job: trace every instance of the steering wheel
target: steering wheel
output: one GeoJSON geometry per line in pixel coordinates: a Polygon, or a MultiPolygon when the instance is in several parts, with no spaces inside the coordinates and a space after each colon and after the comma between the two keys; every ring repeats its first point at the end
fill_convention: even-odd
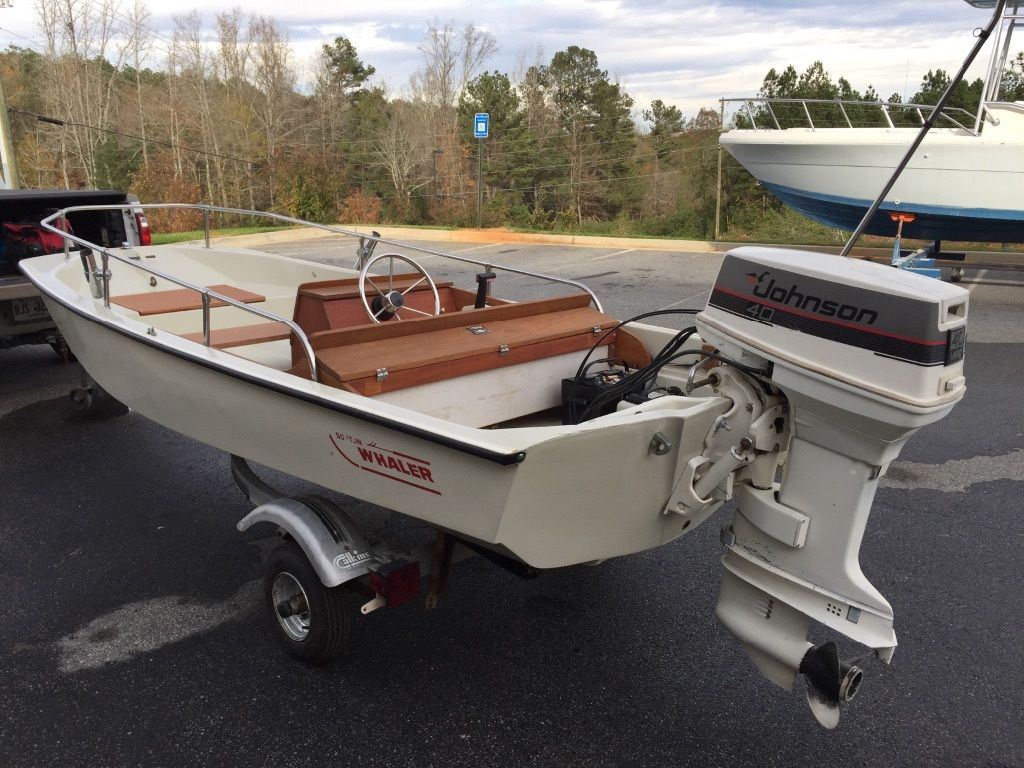
{"type": "Polygon", "coordinates": [[[385,253],[368,259],[360,271],[358,285],[361,300],[371,321],[377,323],[392,319],[402,320],[401,311],[429,317],[441,314],[440,300],[435,282],[417,262],[406,256],[395,253],[385,253]],[[423,282],[427,283],[433,295],[434,308],[432,313],[422,311],[405,305],[405,296],[423,282]],[[395,261],[403,262],[422,277],[401,291],[394,287],[395,261]],[[372,265],[388,259],[387,282],[386,290],[379,285],[384,279],[383,275],[369,275],[372,265]],[[367,286],[371,287],[373,292],[368,296],[367,286]]]}

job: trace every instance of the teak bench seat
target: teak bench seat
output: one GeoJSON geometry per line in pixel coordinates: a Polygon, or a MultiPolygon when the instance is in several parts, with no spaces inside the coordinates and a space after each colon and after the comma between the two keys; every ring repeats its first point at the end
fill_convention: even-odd
{"type": "MultiPolygon", "coordinates": [[[[202,295],[195,290],[184,288],[180,289],[151,291],[141,293],[110,296],[110,302],[137,312],[142,316],[202,309],[202,295]]],[[[225,284],[209,285],[209,289],[235,300],[245,303],[256,303],[265,301],[267,297],[239,288],[225,284]]],[[[226,302],[211,298],[210,308],[227,306],[226,302]]]]}
{"type": "MultiPolygon", "coordinates": [[[[590,307],[590,296],[582,294],[570,296],[474,309],[428,318],[319,332],[309,337],[316,354],[321,382],[369,396],[526,362],[589,349],[603,333],[617,324],[615,319],[590,307]]],[[[300,375],[309,372],[306,364],[300,361],[291,371],[300,375]]],[[[616,330],[603,342],[610,345],[621,332],[616,330]]]]}
{"type": "MultiPolygon", "coordinates": [[[[310,336],[320,332],[366,325],[371,323],[359,292],[357,277],[306,283],[298,287],[293,320],[310,336]]],[[[420,273],[404,273],[391,276],[391,284],[394,289],[404,291],[415,285],[405,296],[406,306],[424,313],[434,314],[433,294],[420,273]]],[[[464,307],[473,307],[475,300],[475,293],[453,287],[451,281],[436,282],[441,314],[459,313],[464,307]]],[[[297,340],[292,339],[292,363],[296,364],[305,357],[297,340]]],[[[371,280],[382,289],[386,289],[389,280],[383,276],[372,276],[371,280]]],[[[367,285],[367,296],[370,301],[377,295],[375,289],[367,285]]],[[[509,303],[502,300],[488,298],[489,305],[509,303]]],[[[402,315],[402,320],[422,316],[407,312],[402,315]]]]}

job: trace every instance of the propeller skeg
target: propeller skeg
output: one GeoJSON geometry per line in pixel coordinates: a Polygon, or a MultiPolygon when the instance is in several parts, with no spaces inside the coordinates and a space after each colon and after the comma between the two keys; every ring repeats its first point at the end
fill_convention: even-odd
{"type": "Polygon", "coordinates": [[[863,679],[863,672],[859,667],[851,663],[840,661],[837,643],[831,641],[812,647],[806,652],[799,666],[799,672],[804,675],[807,684],[806,693],[808,702],[812,712],[820,724],[828,729],[834,729],[839,723],[841,706],[851,701],[857,694],[863,679]]]}

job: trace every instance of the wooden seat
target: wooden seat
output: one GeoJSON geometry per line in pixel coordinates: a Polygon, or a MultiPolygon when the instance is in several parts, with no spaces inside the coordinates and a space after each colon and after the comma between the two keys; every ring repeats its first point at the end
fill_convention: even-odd
{"type": "MultiPolygon", "coordinates": [[[[617,320],[590,307],[590,296],[579,295],[475,309],[436,317],[315,333],[309,338],[317,357],[320,381],[365,395],[373,395],[512,365],[589,349],[617,320]]],[[[291,372],[308,376],[308,365],[300,360],[291,372]]],[[[615,330],[603,343],[611,344],[620,332],[615,330]]]]}
{"type": "MultiPolygon", "coordinates": [[[[140,293],[111,296],[110,301],[128,309],[136,311],[142,316],[202,309],[202,294],[191,289],[182,289],[149,291],[140,293]]],[[[209,289],[235,300],[245,303],[256,303],[265,301],[267,297],[239,288],[224,284],[208,286],[209,289]]],[[[210,308],[227,306],[226,302],[211,298],[210,308]]]]}
{"type": "MultiPolygon", "coordinates": [[[[312,336],[322,331],[351,328],[371,324],[359,291],[359,277],[304,283],[298,287],[293,319],[307,335],[312,336]]],[[[434,314],[433,294],[420,273],[394,274],[391,279],[392,288],[402,291],[407,290],[405,305],[422,313],[434,314]]],[[[475,293],[453,287],[451,281],[436,282],[441,314],[457,313],[475,304],[475,293]]],[[[297,340],[292,339],[292,360],[294,365],[304,358],[304,354],[297,340]]],[[[383,287],[388,283],[386,278],[376,277],[377,284],[383,287]]],[[[489,304],[503,304],[509,302],[488,298],[489,304]]],[[[372,301],[375,291],[368,286],[368,297],[372,301]]],[[[404,313],[403,318],[416,317],[415,313],[404,313]]]]}
{"type": "MultiPolygon", "coordinates": [[[[219,349],[223,349],[286,339],[291,336],[291,329],[286,323],[272,321],[212,330],[210,336],[210,346],[219,349]]],[[[182,334],[182,338],[200,343],[204,342],[202,331],[193,333],[182,334]]]]}

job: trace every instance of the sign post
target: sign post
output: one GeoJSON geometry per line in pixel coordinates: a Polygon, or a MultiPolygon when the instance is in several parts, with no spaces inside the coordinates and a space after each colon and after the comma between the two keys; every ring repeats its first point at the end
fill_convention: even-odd
{"type": "Polygon", "coordinates": [[[477,193],[477,228],[481,228],[482,222],[482,158],[483,140],[489,137],[489,113],[476,113],[474,117],[474,126],[473,135],[478,141],[477,193]]]}

